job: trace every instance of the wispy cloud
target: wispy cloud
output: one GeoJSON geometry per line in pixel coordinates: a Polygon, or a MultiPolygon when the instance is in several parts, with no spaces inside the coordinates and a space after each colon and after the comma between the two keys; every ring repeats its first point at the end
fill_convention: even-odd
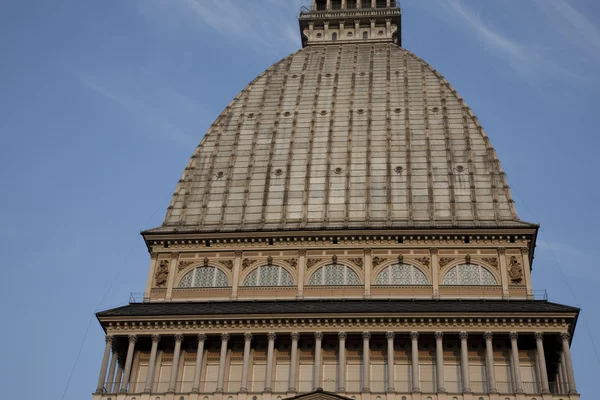
{"type": "Polygon", "coordinates": [[[98,95],[122,108],[134,118],[144,125],[144,131],[153,133],[161,137],[166,138],[180,144],[188,146],[192,144],[193,140],[178,126],[168,114],[168,108],[164,107],[159,104],[152,104],[152,98],[160,98],[163,105],[168,104],[172,107],[174,105],[183,110],[192,112],[191,108],[197,109],[197,107],[192,107],[189,100],[182,95],[170,89],[164,88],[156,90],[160,93],[151,94],[145,93],[138,96],[132,94],[133,90],[128,92],[122,89],[116,89],[117,85],[110,84],[88,74],[80,72],[73,73],[81,83],[83,85],[98,95]]]}
{"type": "Polygon", "coordinates": [[[232,39],[263,53],[270,53],[277,49],[289,51],[300,46],[300,37],[297,26],[297,15],[302,5],[309,5],[311,0],[253,0],[249,1],[229,0],[183,0],[179,1],[163,0],[141,0],[139,4],[140,12],[150,20],[168,25],[172,27],[180,27],[183,21],[212,29],[221,35],[232,39]]]}

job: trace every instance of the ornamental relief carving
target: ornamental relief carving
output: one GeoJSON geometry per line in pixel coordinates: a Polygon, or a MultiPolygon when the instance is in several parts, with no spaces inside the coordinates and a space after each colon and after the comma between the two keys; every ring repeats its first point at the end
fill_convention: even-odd
{"type": "Polygon", "coordinates": [[[511,256],[510,261],[508,268],[508,272],[511,283],[516,284],[521,284],[523,281],[523,269],[521,265],[516,256],[511,256]]]}
{"type": "Polygon", "coordinates": [[[430,259],[427,257],[423,257],[414,259],[422,265],[428,268],[430,267],[430,259]]]}
{"type": "Polygon", "coordinates": [[[439,259],[439,262],[440,268],[444,268],[447,265],[451,263],[455,260],[455,258],[447,257],[443,257],[439,259]]]}
{"type": "Polygon", "coordinates": [[[256,260],[251,260],[247,258],[242,261],[242,270],[244,270],[250,267],[256,263],[258,261],[256,260]]]}
{"type": "Polygon", "coordinates": [[[356,266],[361,269],[363,269],[364,263],[364,262],[363,258],[352,258],[348,260],[348,261],[356,266]]]}
{"type": "Polygon", "coordinates": [[[488,264],[496,269],[498,269],[498,259],[494,257],[489,257],[491,258],[482,258],[482,260],[488,264]]]}
{"type": "Polygon", "coordinates": [[[170,262],[167,260],[162,260],[160,263],[155,275],[155,285],[160,288],[166,287],[168,281],[169,271],[169,266],[170,262]]]}
{"type": "Polygon", "coordinates": [[[311,258],[309,258],[306,263],[307,269],[311,268],[312,267],[321,261],[322,261],[321,259],[311,258]]]}
{"type": "Polygon", "coordinates": [[[378,257],[377,256],[372,258],[372,264],[374,268],[378,266],[387,261],[387,259],[378,257]]]}
{"type": "Polygon", "coordinates": [[[219,264],[232,271],[234,264],[233,260],[221,260],[223,261],[218,261],[219,264]]]}
{"type": "Polygon", "coordinates": [[[180,272],[191,265],[195,263],[195,261],[180,261],[178,265],[178,272],[180,272]]]}
{"type": "Polygon", "coordinates": [[[287,264],[293,268],[297,268],[298,260],[294,258],[290,259],[284,259],[283,261],[287,264]]]}

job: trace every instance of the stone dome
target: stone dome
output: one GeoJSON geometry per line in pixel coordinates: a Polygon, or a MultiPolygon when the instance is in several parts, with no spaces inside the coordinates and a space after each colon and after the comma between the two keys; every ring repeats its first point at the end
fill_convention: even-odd
{"type": "Polygon", "coordinates": [[[449,82],[421,59],[393,43],[333,44],[308,46],[272,66],[246,87],[219,116],[195,151],[178,185],[162,227],[149,232],[205,232],[326,230],[399,228],[508,227],[531,226],[519,220],[505,176],[495,151],[477,118],[449,82]]]}

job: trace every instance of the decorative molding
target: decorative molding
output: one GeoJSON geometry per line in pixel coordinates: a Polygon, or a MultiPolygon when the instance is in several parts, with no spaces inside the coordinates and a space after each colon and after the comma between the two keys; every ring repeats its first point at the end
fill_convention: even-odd
{"type": "Polygon", "coordinates": [[[323,333],[321,332],[316,332],[314,333],[315,339],[320,340],[324,339],[323,338],[323,333]]]}
{"type": "Polygon", "coordinates": [[[363,251],[365,255],[371,255],[372,253],[372,249],[370,248],[365,248],[363,251]]]}
{"type": "Polygon", "coordinates": [[[484,334],[484,338],[491,341],[492,340],[494,335],[493,334],[492,332],[485,332],[484,334]]]}
{"type": "Polygon", "coordinates": [[[247,341],[251,341],[253,337],[253,334],[251,333],[245,333],[244,335],[244,339],[247,341]]]}
{"type": "Polygon", "coordinates": [[[197,337],[200,342],[205,341],[206,341],[207,337],[208,336],[204,333],[199,333],[197,336],[197,337]]]}
{"type": "Polygon", "coordinates": [[[467,340],[469,335],[468,332],[464,331],[461,331],[459,334],[459,338],[462,340],[467,340]]]}
{"type": "Polygon", "coordinates": [[[232,270],[234,265],[234,261],[232,260],[221,260],[223,261],[218,261],[218,263],[228,269],[232,270]]]}
{"type": "Polygon", "coordinates": [[[256,260],[251,260],[247,258],[242,261],[242,269],[244,270],[250,267],[256,263],[258,261],[256,260]]]}
{"type": "Polygon", "coordinates": [[[180,261],[178,265],[178,272],[180,272],[184,269],[195,263],[195,261],[180,261]]]}
{"type": "Polygon", "coordinates": [[[175,334],[174,339],[175,337],[175,341],[177,341],[182,342],[184,339],[184,335],[182,334],[175,334]]]}
{"type": "Polygon", "coordinates": [[[376,256],[377,257],[373,257],[372,262],[373,267],[376,267],[387,261],[387,259],[378,257],[376,256]]]}
{"type": "Polygon", "coordinates": [[[388,339],[392,339],[392,341],[395,337],[395,333],[391,331],[387,331],[389,332],[386,332],[386,338],[388,339]]]}
{"type": "Polygon", "coordinates": [[[451,263],[455,260],[455,258],[447,257],[441,257],[439,261],[440,268],[442,268],[451,263]]]}
{"type": "Polygon", "coordinates": [[[235,249],[234,254],[236,258],[241,258],[243,255],[243,251],[241,250],[236,250],[235,249]]]}
{"type": "Polygon", "coordinates": [[[369,340],[371,337],[371,333],[366,331],[364,332],[362,332],[362,336],[363,340],[369,340]]]}
{"type": "Polygon", "coordinates": [[[295,258],[291,258],[293,259],[288,259],[282,260],[293,268],[297,268],[298,262],[299,261],[295,258]]]}
{"type": "Polygon", "coordinates": [[[444,335],[443,332],[439,331],[437,331],[436,333],[435,331],[435,335],[434,333],[436,339],[442,339],[444,335]]]}
{"type": "Polygon", "coordinates": [[[434,247],[435,248],[430,248],[430,254],[433,255],[437,255],[439,251],[439,249],[434,247]]]}
{"type": "Polygon", "coordinates": [[[155,274],[155,286],[159,288],[163,288],[167,286],[168,279],[169,273],[169,269],[170,261],[166,260],[162,260],[159,265],[155,274]]]}
{"type": "Polygon", "coordinates": [[[295,341],[299,340],[300,336],[301,335],[297,332],[293,332],[292,334],[291,332],[291,336],[290,334],[292,340],[297,340],[295,341]]]}
{"type": "Polygon", "coordinates": [[[496,269],[498,269],[498,259],[495,257],[489,257],[485,258],[482,258],[482,260],[490,265],[496,269]]]}
{"type": "Polygon", "coordinates": [[[172,252],[171,254],[171,258],[174,259],[178,259],[180,254],[181,253],[176,252],[172,252]]]}
{"type": "Polygon", "coordinates": [[[221,336],[221,340],[223,341],[227,341],[231,338],[230,337],[229,333],[222,333],[221,336]]]}
{"type": "Polygon", "coordinates": [[[339,332],[338,333],[338,338],[341,339],[346,339],[347,337],[347,333],[343,331],[339,332]]]}

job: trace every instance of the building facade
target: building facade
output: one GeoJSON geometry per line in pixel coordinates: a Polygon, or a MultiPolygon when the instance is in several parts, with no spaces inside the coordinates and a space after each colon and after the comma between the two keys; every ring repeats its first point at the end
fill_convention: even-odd
{"type": "Polygon", "coordinates": [[[196,150],[180,180],[162,226],[143,233],[151,258],[144,301],[97,314],[107,337],[94,400],[278,400],[295,397],[376,400],[579,400],[569,348],[580,310],[538,299],[532,289],[531,271],[538,226],[519,220],[499,158],[475,115],[448,81],[420,58],[401,47],[401,11],[394,0],[317,0],[299,16],[303,49],[276,63],[247,86],[219,116],[196,150]]]}

